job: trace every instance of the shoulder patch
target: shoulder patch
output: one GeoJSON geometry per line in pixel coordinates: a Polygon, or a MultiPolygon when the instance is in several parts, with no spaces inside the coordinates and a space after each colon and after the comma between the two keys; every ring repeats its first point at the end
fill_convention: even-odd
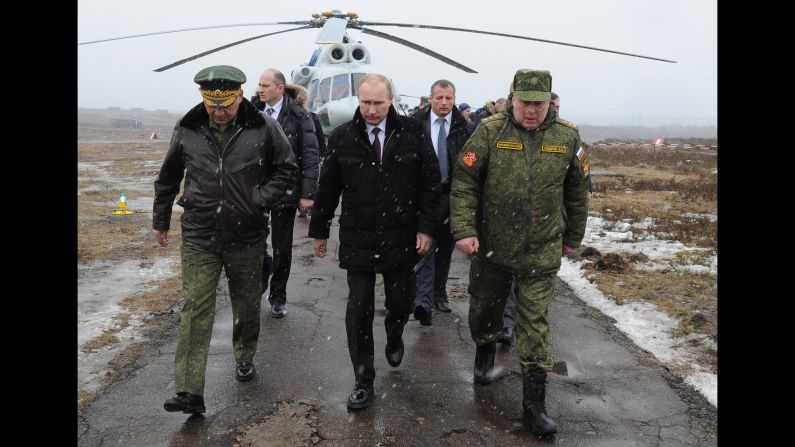
{"type": "Polygon", "coordinates": [[[472,151],[468,151],[463,155],[462,160],[467,167],[471,167],[477,162],[479,158],[476,152],[472,151]]]}
{"type": "Polygon", "coordinates": [[[574,129],[577,129],[577,126],[573,123],[559,117],[556,119],[556,123],[557,122],[564,125],[574,129]]]}
{"type": "Polygon", "coordinates": [[[501,114],[494,114],[480,120],[483,123],[487,123],[495,120],[500,117],[501,114]]]}

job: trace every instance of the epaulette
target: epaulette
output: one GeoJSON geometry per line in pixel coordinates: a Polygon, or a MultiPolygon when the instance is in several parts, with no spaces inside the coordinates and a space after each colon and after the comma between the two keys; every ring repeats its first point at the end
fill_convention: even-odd
{"type": "Polygon", "coordinates": [[[481,122],[486,123],[493,121],[500,117],[503,114],[493,114],[483,119],[482,118],[481,122]]]}
{"type": "Polygon", "coordinates": [[[564,125],[574,129],[577,130],[577,126],[573,123],[559,117],[557,118],[556,119],[556,123],[557,122],[564,125]]]}

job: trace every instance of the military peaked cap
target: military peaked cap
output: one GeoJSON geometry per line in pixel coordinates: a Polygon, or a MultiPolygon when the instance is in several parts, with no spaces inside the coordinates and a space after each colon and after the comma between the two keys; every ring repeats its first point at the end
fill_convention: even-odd
{"type": "Polygon", "coordinates": [[[238,89],[242,84],[246,82],[246,76],[242,71],[234,67],[226,65],[219,65],[205,68],[197,73],[193,80],[204,89],[219,89],[223,90],[238,89]]]}

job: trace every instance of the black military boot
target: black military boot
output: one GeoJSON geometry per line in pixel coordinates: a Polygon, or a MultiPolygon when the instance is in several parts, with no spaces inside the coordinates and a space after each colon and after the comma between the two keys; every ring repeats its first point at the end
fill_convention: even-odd
{"type": "Polygon", "coordinates": [[[557,425],[547,413],[545,406],[545,384],[547,375],[545,371],[533,371],[523,379],[523,397],[522,401],[523,411],[523,417],[530,428],[536,435],[543,436],[551,435],[557,433],[557,425]]]}
{"type": "Polygon", "coordinates": [[[487,344],[477,347],[475,359],[474,374],[474,382],[480,384],[488,384],[492,382],[494,378],[493,375],[494,362],[496,353],[496,342],[492,342],[487,344]]]}

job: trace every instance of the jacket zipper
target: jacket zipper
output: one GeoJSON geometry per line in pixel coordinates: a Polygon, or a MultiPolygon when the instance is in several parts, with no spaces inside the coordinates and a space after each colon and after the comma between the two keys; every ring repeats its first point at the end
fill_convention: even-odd
{"type": "Polygon", "coordinates": [[[381,160],[381,164],[383,164],[384,157],[386,150],[388,146],[388,143],[390,139],[395,132],[395,129],[392,129],[392,130],[385,140],[384,145],[382,151],[381,160]]]}

